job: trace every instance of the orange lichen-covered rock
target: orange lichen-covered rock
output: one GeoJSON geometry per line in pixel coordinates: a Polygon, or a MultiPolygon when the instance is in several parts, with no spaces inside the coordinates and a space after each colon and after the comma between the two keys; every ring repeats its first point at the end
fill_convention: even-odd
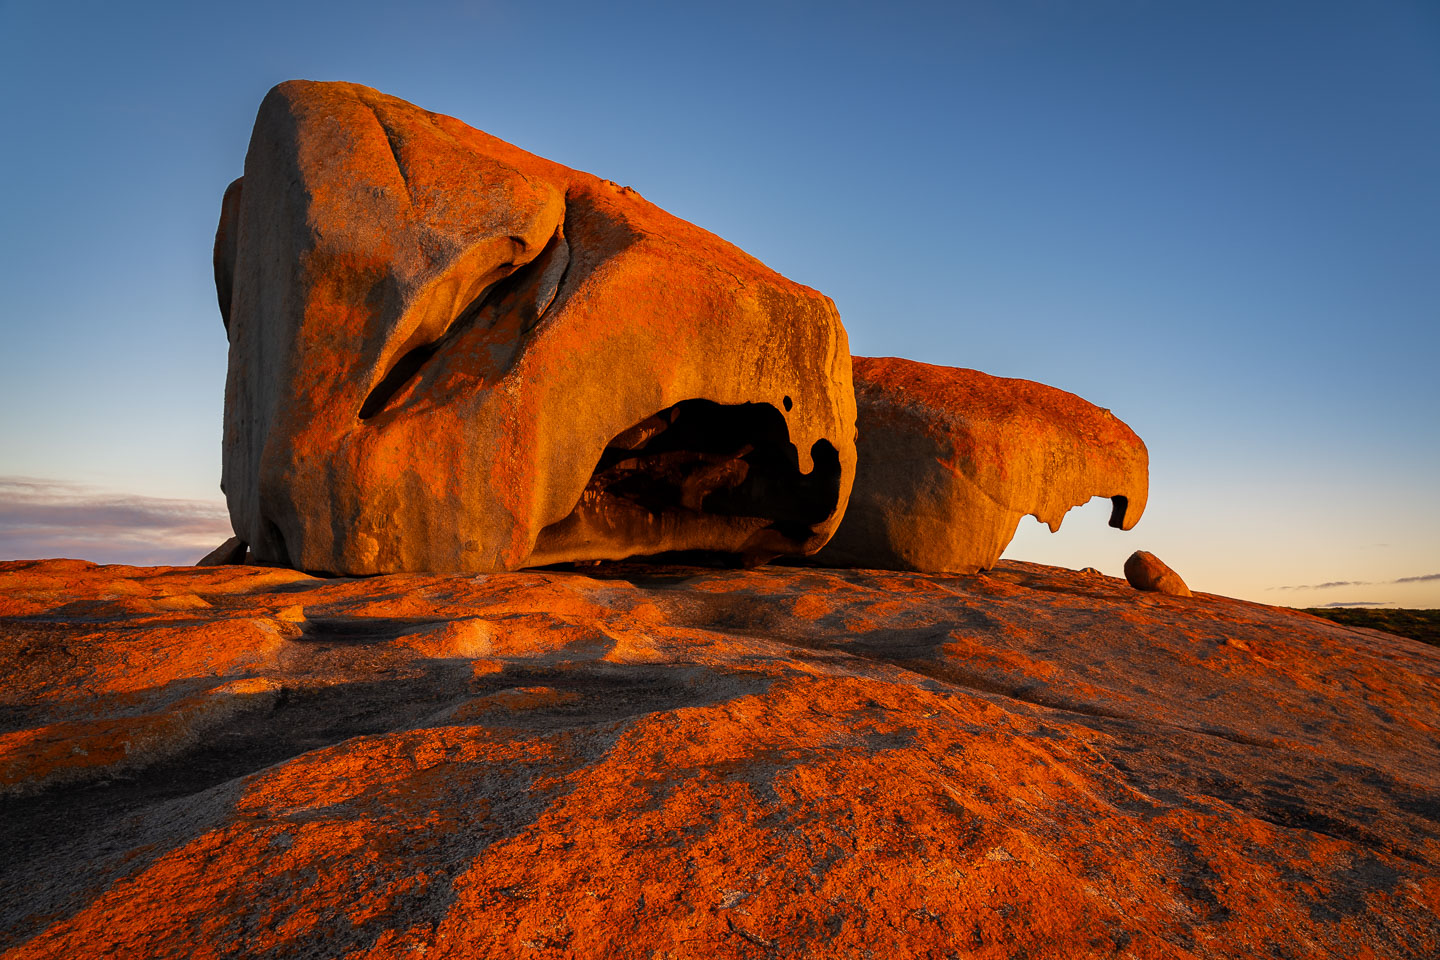
{"type": "Polygon", "coordinates": [[[1275,608],[1202,594],[1182,604],[1139,597],[1123,580],[1003,560],[987,577],[787,567],[739,571],[623,564],[563,571],[328,580],[268,567],[131,568],[0,562],[0,672],[0,954],[5,960],[266,957],[402,958],[829,957],[1142,958],[1212,960],[1433,958],[1440,935],[1440,649],[1275,608]]]}
{"type": "Polygon", "coordinates": [[[969,574],[995,565],[1024,515],[1032,515],[1056,531],[1066,511],[1099,495],[1113,499],[1111,526],[1130,530],[1144,511],[1148,489],[1148,453],[1141,439],[1113,414],[1074,395],[1043,384],[902,359],[854,357],[853,366],[859,422],[859,468],[844,522],[816,561],[836,565],[969,574]]]}
{"type": "Polygon", "coordinates": [[[425,570],[492,571],[564,562],[697,549],[761,557],[811,553],[838,525],[854,474],[854,411],[847,338],[831,300],[780,276],[730,244],[645,202],[635,191],[539,158],[457,121],[355,84],[291,81],[273,89],[260,107],[241,180],[227,189],[215,246],[217,286],[230,339],[222,477],[235,531],[257,561],[346,574],[425,570]]]}

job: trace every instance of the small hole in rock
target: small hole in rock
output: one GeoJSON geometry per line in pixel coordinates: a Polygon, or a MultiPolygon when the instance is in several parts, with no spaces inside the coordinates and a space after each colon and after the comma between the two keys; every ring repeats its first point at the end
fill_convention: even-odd
{"type": "Polygon", "coordinates": [[[783,398],[783,405],[786,412],[792,411],[793,406],[793,399],[788,395],[783,398]]]}

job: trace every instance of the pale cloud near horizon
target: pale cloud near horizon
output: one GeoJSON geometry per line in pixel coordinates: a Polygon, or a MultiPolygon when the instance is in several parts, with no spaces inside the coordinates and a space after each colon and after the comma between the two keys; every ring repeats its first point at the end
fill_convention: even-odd
{"type": "Polygon", "coordinates": [[[1360,586],[1377,586],[1440,581],[1440,573],[1403,577],[1391,580],[1371,581],[1332,581],[1318,584],[1273,586],[1266,589],[1287,591],[1304,590],[1316,590],[1360,586]]]}
{"type": "Polygon", "coordinates": [[[60,557],[139,565],[190,565],[232,535],[228,514],[223,501],[171,499],[110,491],[79,484],[43,478],[0,476],[0,559],[40,559],[60,557]]]}
{"type": "Polygon", "coordinates": [[[1303,590],[1326,589],[1344,587],[1377,585],[1374,581],[1333,581],[1325,583],[1302,585],[1273,586],[1266,589],[1275,590],[1303,590]]]}

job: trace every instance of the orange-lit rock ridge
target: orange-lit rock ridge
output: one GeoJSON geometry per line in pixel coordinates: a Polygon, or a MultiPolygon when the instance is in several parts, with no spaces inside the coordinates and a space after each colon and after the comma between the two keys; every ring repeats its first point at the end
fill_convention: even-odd
{"type": "Polygon", "coordinates": [[[226,191],[215,246],[215,281],[230,340],[222,478],[235,531],[259,561],[348,575],[427,569],[478,571],[697,548],[763,558],[814,552],[837,526],[853,479],[855,415],[846,335],[830,299],[775,273],[726,242],[653,206],[632,190],[539,158],[461,123],[356,84],[291,81],[272,90],[259,109],[242,177],[226,191]]]}
{"type": "Polygon", "coordinates": [[[859,421],[857,476],[845,518],[835,536],[816,558],[819,563],[938,572],[973,572],[994,566],[1025,515],[1032,515],[1056,531],[1066,511],[1097,496],[1113,499],[1111,526],[1130,530],[1144,512],[1148,491],[1148,452],[1142,440],[1112,413],[1065,391],[1026,380],[1000,378],[972,370],[937,366],[904,359],[854,357],[853,370],[859,421]]]}
{"type": "Polygon", "coordinates": [[[845,957],[1434,958],[1440,938],[1440,651],[1410,641],[1206,594],[1188,600],[1135,591],[1120,580],[1007,561],[980,577],[775,567],[754,571],[602,566],[589,576],[554,571],[328,580],[270,567],[133,568],[53,561],[0,564],[0,958],[382,958],[845,957]]]}

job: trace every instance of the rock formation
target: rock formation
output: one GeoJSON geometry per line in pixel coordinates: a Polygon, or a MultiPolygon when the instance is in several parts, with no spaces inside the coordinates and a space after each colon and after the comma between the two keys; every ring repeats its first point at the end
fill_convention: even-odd
{"type": "Polygon", "coordinates": [[[1440,649],[1275,608],[1205,595],[1177,604],[1106,577],[1003,561],[985,578],[783,567],[747,571],[641,567],[331,581],[267,567],[132,568],[52,561],[0,565],[0,952],[7,960],[192,957],[474,958],[755,957],[1217,958],[1431,958],[1440,939],[1440,649]]]}
{"type": "Polygon", "coordinates": [[[1111,526],[1130,530],[1145,510],[1148,488],[1148,453],[1141,439],[1113,414],[1064,391],[1030,381],[995,377],[972,370],[936,366],[903,359],[854,357],[853,368],[858,417],[858,470],[847,513],[833,540],[814,559],[822,564],[968,574],[994,566],[1024,515],[1032,515],[1056,531],[1066,511],[1097,496],[1112,498],[1111,526]]]}
{"type": "Polygon", "coordinates": [[[293,81],[272,89],[259,110],[242,177],[226,191],[215,247],[217,292],[230,339],[222,479],[235,531],[259,562],[347,574],[427,570],[480,571],[685,550],[719,551],[757,558],[814,552],[838,525],[854,474],[854,416],[847,337],[829,298],[778,275],[728,243],[662,211],[629,189],[539,158],[456,121],[355,84],[293,81]]]}
{"type": "Polygon", "coordinates": [[[246,562],[247,545],[237,537],[230,537],[226,541],[196,562],[195,566],[217,566],[242,564],[246,562]]]}
{"type": "Polygon", "coordinates": [[[1124,574],[1127,581],[1135,588],[1142,591],[1155,592],[1178,597],[1191,597],[1192,593],[1182,578],[1169,567],[1152,554],[1145,551],[1135,551],[1124,563],[1124,574]]]}

